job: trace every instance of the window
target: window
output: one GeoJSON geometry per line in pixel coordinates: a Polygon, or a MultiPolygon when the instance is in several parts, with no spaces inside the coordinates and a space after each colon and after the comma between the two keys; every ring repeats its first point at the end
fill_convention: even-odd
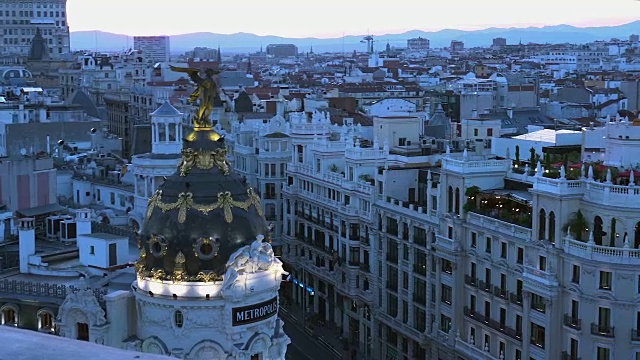
{"type": "Polygon", "coordinates": [[[490,237],[486,237],[486,253],[491,254],[492,250],[492,238],[490,237]]]}
{"type": "Polygon", "coordinates": [[[543,349],[545,348],[545,329],[544,327],[534,323],[531,323],[531,343],[543,349]]]}
{"type": "Polygon", "coordinates": [[[493,135],[493,128],[488,128],[487,131],[487,137],[492,137],[493,135]]]}
{"type": "Polygon", "coordinates": [[[441,314],[441,326],[440,330],[446,333],[449,333],[451,329],[451,318],[450,318],[443,314],[441,314]]]}
{"type": "Polygon", "coordinates": [[[517,250],[517,264],[518,264],[522,265],[524,262],[524,248],[520,247],[518,247],[517,250]]]}
{"type": "Polygon", "coordinates": [[[92,244],[90,247],[90,252],[89,250],[90,255],[95,255],[95,248],[92,244]]]}
{"type": "Polygon", "coordinates": [[[610,360],[610,350],[609,348],[601,347],[597,347],[597,360],[610,360]]]}
{"type": "Polygon", "coordinates": [[[500,256],[502,259],[507,259],[507,243],[502,241],[501,243],[501,247],[500,256]]]}
{"type": "Polygon", "coordinates": [[[403,137],[404,138],[399,138],[398,141],[398,146],[406,146],[407,144],[407,139],[403,137]]]}
{"type": "Polygon", "coordinates": [[[479,134],[479,132],[477,128],[476,127],[473,131],[474,135],[474,137],[477,137],[479,134]]]}
{"type": "Polygon", "coordinates": [[[599,288],[599,289],[604,290],[611,290],[612,286],[612,273],[608,271],[600,271],[599,288]]]}
{"type": "Polygon", "coordinates": [[[546,257],[544,256],[539,256],[539,269],[542,271],[546,271],[546,257]]]}
{"type": "Polygon", "coordinates": [[[179,328],[181,328],[183,325],[184,320],[183,318],[183,314],[181,311],[177,310],[176,310],[174,314],[174,318],[175,326],[179,328]]]}
{"type": "MultiPolygon", "coordinates": [[[[575,265],[575,263],[572,267],[572,277],[571,281],[574,283],[579,284],[580,282],[580,274],[581,270],[579,265],[575,265]]],[[[640,294],[640,280],[639,283],[639,291],[638,291],[640,294]]]]}
{"type": "MultiPolygon", "coordinates": [[[[471,232],[471,238],[470,247],[473,248],[477,248],[477,233],[475,232],[471,232]]],[[[639,288],[640,290],[640,286],[639,284],[639,288]]]]}
{"type": "Polygon", "coordinates": [[[451,305],[452,301],[452,290],[449,286],[442,284],[441,287],[441,302],[451,305]]]}

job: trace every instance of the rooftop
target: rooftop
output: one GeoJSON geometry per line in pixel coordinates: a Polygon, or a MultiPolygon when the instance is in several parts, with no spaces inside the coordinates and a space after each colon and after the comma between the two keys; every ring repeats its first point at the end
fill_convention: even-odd
{"type": "Polygon", "coordinates": [[[33,331],[19,329],[3,325],[0,329],[0,336],[3,340],[3,345],[0,349],[0,359],[27,360],[43,359],[52,360],[66,360],[71,358],[101,360],[111,360],[115,359],[124,360],[156,360],[167,359],[166,356],[155,355],[138,352],[129,351],[82,341],[74,340],[62,337],[50,335],[33,331]],[[42,351],[42,344],[47,344],[49,351],[42,351]]]}

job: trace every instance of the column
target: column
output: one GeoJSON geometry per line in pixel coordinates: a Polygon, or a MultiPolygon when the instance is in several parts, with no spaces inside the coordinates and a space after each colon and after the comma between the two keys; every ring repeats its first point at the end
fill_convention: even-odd
{"type": "Polygon", "coordinates": [[[531,296],[530,292],[526,291],[523,291],[523,307],[522,342],[523,347],[522,350],[522,360],[530,359],[529,351],[530,341],[530,319],[529,314],[531,310],[530,298],[531,296]]]}
{"type": "Polygon", "coordinates": [[[137,196],[139,195],[138,175],[134,174],[134,195],[137,196]]]}
{"type": "MultiPolygon", "coordinates": [[[[434,298],[435,304],[435,322],[438,328],[433,330],[434,334],[436,330],[440,330],[439,327],[440,323],[441,299],[441,261],[439,257],[435,256],[434,255],[434,259],[436,267],[435,286],[436,284],[435,293],[435,300],[434,298]]],[[[430,293],[430,289],[427,289],[427,292],[430,293]]]]}
{"type": "Polygon", "coordinates": [[[167,122],[165,122],[165,139],[162,140],[165,142],[169,142],[169,131],[170,131],[169,127],[169,123],[167,122]]]}
{"type": "Polygon", "coordinates": [[[145,197],[149,198],[150,197],[148,180],[148,176],[144,176],[144,185],[145,185],[144,189],[145,197]]]}

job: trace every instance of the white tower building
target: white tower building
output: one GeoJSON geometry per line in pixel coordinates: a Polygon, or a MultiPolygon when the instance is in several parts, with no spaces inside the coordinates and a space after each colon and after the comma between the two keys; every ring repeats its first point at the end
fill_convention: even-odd
{"type": "Polygon", "coordinates": [[[151,114],[152,152],[134,156],[132,162],[135,179],[134,209],[130,214],[130,224],[139,229],[143,224],[149,198],[162,183],[164,178],[174,173],[179,162],[182,145],[183,131],[182,119],[184,115],[167,101],[151,114]]]}

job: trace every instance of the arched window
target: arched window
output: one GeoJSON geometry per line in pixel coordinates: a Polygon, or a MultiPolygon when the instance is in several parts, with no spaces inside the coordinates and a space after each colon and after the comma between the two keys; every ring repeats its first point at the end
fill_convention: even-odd
{"type": "Polygon", "coordinates": [[[460,215],[460,188],[456,187],[455,192],[455,213],[456,215],[460,215]]]}
{"type": "Polygon", "coordinates": [[[53,332],[55,328],[55,324],[54,320],[55,318],[51,310],[46,309],[42,309],[37,312],[38,324],[38,330],[45,332],[53,332]]]}
{"type": "Polygon", "coordinates": [[[448,191],[447,205],[448,209],[447,212],[453,212],[453,206],[454,202],[453,197],[454,195],[452,186],[449,186],[448,191]]]}
{"type": "Polygon", "coordinates": [[[180,310],[176,310],[174,314],[174,322],[176,327],[181,328],[183,325],[184,321],[183,314],[180,310]]]}
{"type": "Polygon", "coordinates": [[[640,247],[640,222],[639,222],[635,224],[634,241],[634,248],[636,248],[636,249],[640,247]]]}
{"type": "Polygon", "coordinates": [[[599,216],[595,216],[594,219],[594,227],[593,232],[594,242],[598,245],[602,245],[602,239],[605,234],[603,231],[603,220],[599,216]]]}
{"type": "Polygon", "coordinates": [[[539,232],[538,237],[539,240],[543,240],[545,239],[546,227],[546,213],[544,209],[540,209],[539,214],[538,224],[538,228],[539,232]]]}
{"type": "Polygon", "coordinates": [[[555,213],[552,211],[549,212],[548,221],[548,229],[549,227],[548,235],[548,239],[551,243],[555,243],[555,238],[556,224],[555,213]]]}
{"type": "Polygon", "coordinates": [[[8,304],[0,308],[0,324],[5,325],[9,325],[18,326],[18,311],[17,307],[13,305],[8,304]]]}
{"type": "Polygon", "coordinates": [[[614,247],[616,242],[616,235],[617,233],[616,228],[617,222],[615,218],[613,218],[611,219],[610,230],[610,241],[609,246],[614,247]]]}

